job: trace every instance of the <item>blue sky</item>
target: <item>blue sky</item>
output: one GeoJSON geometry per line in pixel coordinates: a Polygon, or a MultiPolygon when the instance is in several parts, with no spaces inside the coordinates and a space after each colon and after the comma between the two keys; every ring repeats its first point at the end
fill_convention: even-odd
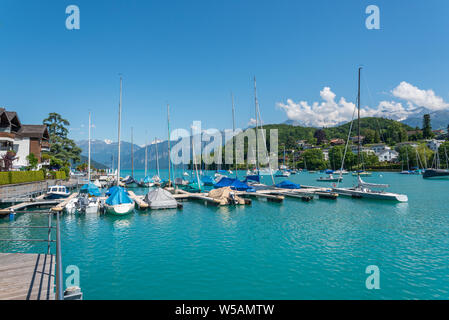
{"type": "MultiPolygon", "coordinates": [[[[50,112],[57,111],[71,121],[71,137],[77,140],[87,138],[88,111],[93,111],[93,138],[116,140],[116,131],[120,73],[124,74],[123,115],[123,140],[129,140],[132,125],[136,143],[144,144],[146,137],[166,137],[166,104],[171,103],[172,128],[188,128],[192,120],[201,120],[204,128],[228,128],[232,126],[230,92],[234,91],[238,127],[246,127],[253,114],[253,75],[257,77],[258,92],[262,117],[265,123],[279,123],[291,118],[303,118],[304,103],[301,108],[299,101],[307,101],[306,106],[311,106],[335,95],[335,103],[326,103],[307,116],[334,108],[347,108],[341,97],[348,103],[356,101],[356,67],[362,63],[369,94],[364,94],[362,102],[374,110],[383,102],[400,103],[402,107],[420,104],[430,108],[445,108],[449,99],[448,77],[449,73],[449,18],[449,2],[444,0],[403,2],[399,0],[377,1],[210,1],[40,1],[2,0],[0,4],[0,105],[18,112],[23,123],[39,123],[50,112]],[[82,24],[80,30],[66,30],[65,25],[65,8],[71,4],[79,5],[82,24]],[[380,9],[380,30],[368,30],[365,26],[365,7],[375,3],[380,9]]],[[[321,116],[325,119],[340,116],[330,113],[321,116]]]]}

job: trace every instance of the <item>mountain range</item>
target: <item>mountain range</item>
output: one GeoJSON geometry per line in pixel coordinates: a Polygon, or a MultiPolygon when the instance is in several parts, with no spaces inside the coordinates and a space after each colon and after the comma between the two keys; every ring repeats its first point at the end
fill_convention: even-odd
{"type": "MultiPolygon", "coordinates": [[[[97,165],[93,164],[94,167],[101,168],[102,165],[108,168],[117,168],[117,155],[118,143],[107,140],[91,140],[91,160],[99,163],[97,165]]],[[[400,122],[404,125],[408,126],[406,130],[411,130],[416,127],[421,127],[423,115],[427,113],[431,115],[432,129],[446,129],[449,122],[449,111],[431,111],[422,107],[420,110],[408,118],[400,122]]],[[[121,167],[124,169],[130,169],[132,165],[131,152],[132,148],[134,152],[134,169],[140,170],[145,168],[145,148],[122,140],[121,147],[121,167]]],[[[316,128],[302,126],[300,121],[288,120],[281,125],[295,127],[298,129],[295,133],[296,138],[302,138],[313,137],[316,128]]],[[[168,143],[166,139],[165,141],[158,142],[157,146],[159,157],[159,165],[160,169],[164,169],[168,168],[168,143]]],[[[344,138],[347,134],[349,126],[347,122],[343,124],[326,129],[331,136],[344,138]]],[[[156,156],[156,144],[152,144],[147,147],[148,156],[148,169],[156,169],[157,165],[156,156]]],[[[384,127],[390,123],[396,121],[380,118],[365,118],[365,122],[371,119],[379,119],[373,123],[373,129],[379,128],[379,120],[384,127]]],[[[82,150],[82,156],[87,158],[88,152],[88,140],[83,140],[75,142],[82,150]]],[[[276,128],[280,125],[265,125],[266,128],[276,128]]],[[[284,139],[280,133],[279,140],[284,139]]],[[[177,144],[172,140],[171,145],[177,144]]],[[[203,146],[209,143],[203,142],[203,146]]],[[[86,161],[84,157],[82,161],[86,161]]]]}

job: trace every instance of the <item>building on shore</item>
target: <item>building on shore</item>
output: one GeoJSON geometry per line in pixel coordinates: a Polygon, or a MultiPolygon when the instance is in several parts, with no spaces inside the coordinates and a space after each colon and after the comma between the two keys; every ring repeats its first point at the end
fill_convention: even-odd
{"type": "Polygon", "coordinates": [[[42,164],[42,152],[49,151],[50,147],[49,142],[49,134],[46,125],[28,125],[22,124],[16,112],[12,111],[8,111],[3,108],[0,108],[0,157],[4,156],[9,151],[14,151],[16,155],[16,158],[13,163],[13,168],[16,169],[29,165],[27,158],[29,154],[33,153],[38,160],[39,164],[42,164]]]}

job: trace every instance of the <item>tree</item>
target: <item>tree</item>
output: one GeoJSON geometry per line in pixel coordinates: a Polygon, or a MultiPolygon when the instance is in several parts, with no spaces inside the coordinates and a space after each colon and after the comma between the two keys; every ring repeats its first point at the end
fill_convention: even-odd
{"type": "Polygon", "coordinates": [[[31,153],[25,158],[28,160],[29,166],[28,164],[28,169],[32,170],[37,168],[38,162],[39,162],[37,157],[33,154],[35,153],[31,153]]]}
{"type": "Polygon", "coordinates": [[[70,125],[69,121],[63,118],[57,113],[50,113],[48,117],[42,121],[47,126],[50,137],[50,150],[49,154],[51,163],[51,166],[59,167],[64,166],[69,167],[72,162],[80,161],[81,149],[76,145],[74,141],[68,138],[68,134],[69,130],[66,128],[70,125]]]}
{"type": "Polygon", "coordinates": [[[320,129],[317,129],[314,134],[314,138],[316,138],[317,144],[320,145],[321,145],[326,138],[326,134],[324,130],[320,129]]]}
{"type": "MultiPolygon", "coordinates": [[[[334,169],[340,169],[342,164],[342,160],[344,155],[345,146],[336,146],[329,149],[329,158],[331,165],[334,169]]],[[[348,149],[346,153],[345,159],[344,162],[344,168],[351,168],[355,165],[356,161],[356,157],[354,153],[349,149],[348,149]]]]}
{"type": "Polygon", "coordinates": [[[10,171],[12,167],[13,161],[17,159],[15,151],[11,150],[10,150],[6,152],[6,154],[1,157],[3,164],[0,168],[0,171],[10,171]]]}
{"type": "Polygon", "coordinates": [[[309,149],[305,151],[304,150],[303,157],[304,157],[307,164],[307,168],[311,170],[321,169],[325,169],[326,167],[326,162],[324,159],[324,155],[321,149],[309,149]]]}
{"type": "Polygon", "coordinates": [[[424,139],[428,139],[432,138],[433,134],[431,125],[431,121],[430,114],[425,114],[423,117],[423,127],[422,129],[423,133],[423,137],[424,139]]]}

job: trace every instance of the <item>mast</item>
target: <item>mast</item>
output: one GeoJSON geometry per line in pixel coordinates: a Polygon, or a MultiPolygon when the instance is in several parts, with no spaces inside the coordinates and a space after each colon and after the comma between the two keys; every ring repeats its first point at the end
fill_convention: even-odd
{"type": "Polygon", "coordinates": [[[236,179],[238,178],[237,167],[236,151],[235,138],[235,113],[234,96],[232,92],[231,91],[232,107],[232,113],[233,131],[233,142],[232,140],[233,146],[234,167],[236,179]]]}
{"type": "Polygon", "coordinates": [[[146,178],[147,174],[147,169],[148,153],[148,144],[146,141],[145,146],[145,173],[144,175],[146,178]]]}
{"type": "Polygon", "coordinates": [[[168,132],[168,187],[172,186],[171,185],[171,167],[170,150],[170,119],[169,108],[169,104],[167,104],[167,114],[168,132]]]}
{"type": "Polygon", "coordinates": [[[256,78],[254,75],[254,89],[255,107],[255,116],[256,124],[255,128],[256,138],[256,157],[255,162],[257,173],[259,176],[258,161],[258,104],[257,95],[256,82],[256,78]]]}
{"type": "Polygon", "coordinates": [[[88,137],[88,184],[90,183],[91,179],[91,112],[89,112],[89,120],[88,137]]]}
{"type": "Polygon", "coordinates": [[[117,177],[117,186],[119,186],[120,174],[120,158],[121,144],[120,140],[121,126],[121,118],[122,98],[122,76],[120,76],[120,93],[119,104],[118,123],[118,158],[117,177]]]}
{"type": "MultiPolygon", "coordinates": [[[[362,67],[359,67],[358,74],[358,96],[357,100],[358,114],[358,132],[357,130],[358,138],[358,155],[357,159],[358,163],[358,167],[360,167],[361,145],[360,132],[360,81],[361,71],[362,67]]],[[[360,168],[358,171],[358,175],[360,175],[360,168]]]]}
{"type": "Polygon", "coordinates": [[[131,127],[131,163],[132,161],[131,165],[132,165],[131,171],[131,175],[134,179],[134,164],[133,147],[133,127],[131,127]]]}
{"type": "Polygon", "coordinates": [[[156,145],[156,159],[157,173],[158,177],[160,177],[159,166],[159,162],[158,147],[158,140],[156,136],[155,147],[156,145]]]}

